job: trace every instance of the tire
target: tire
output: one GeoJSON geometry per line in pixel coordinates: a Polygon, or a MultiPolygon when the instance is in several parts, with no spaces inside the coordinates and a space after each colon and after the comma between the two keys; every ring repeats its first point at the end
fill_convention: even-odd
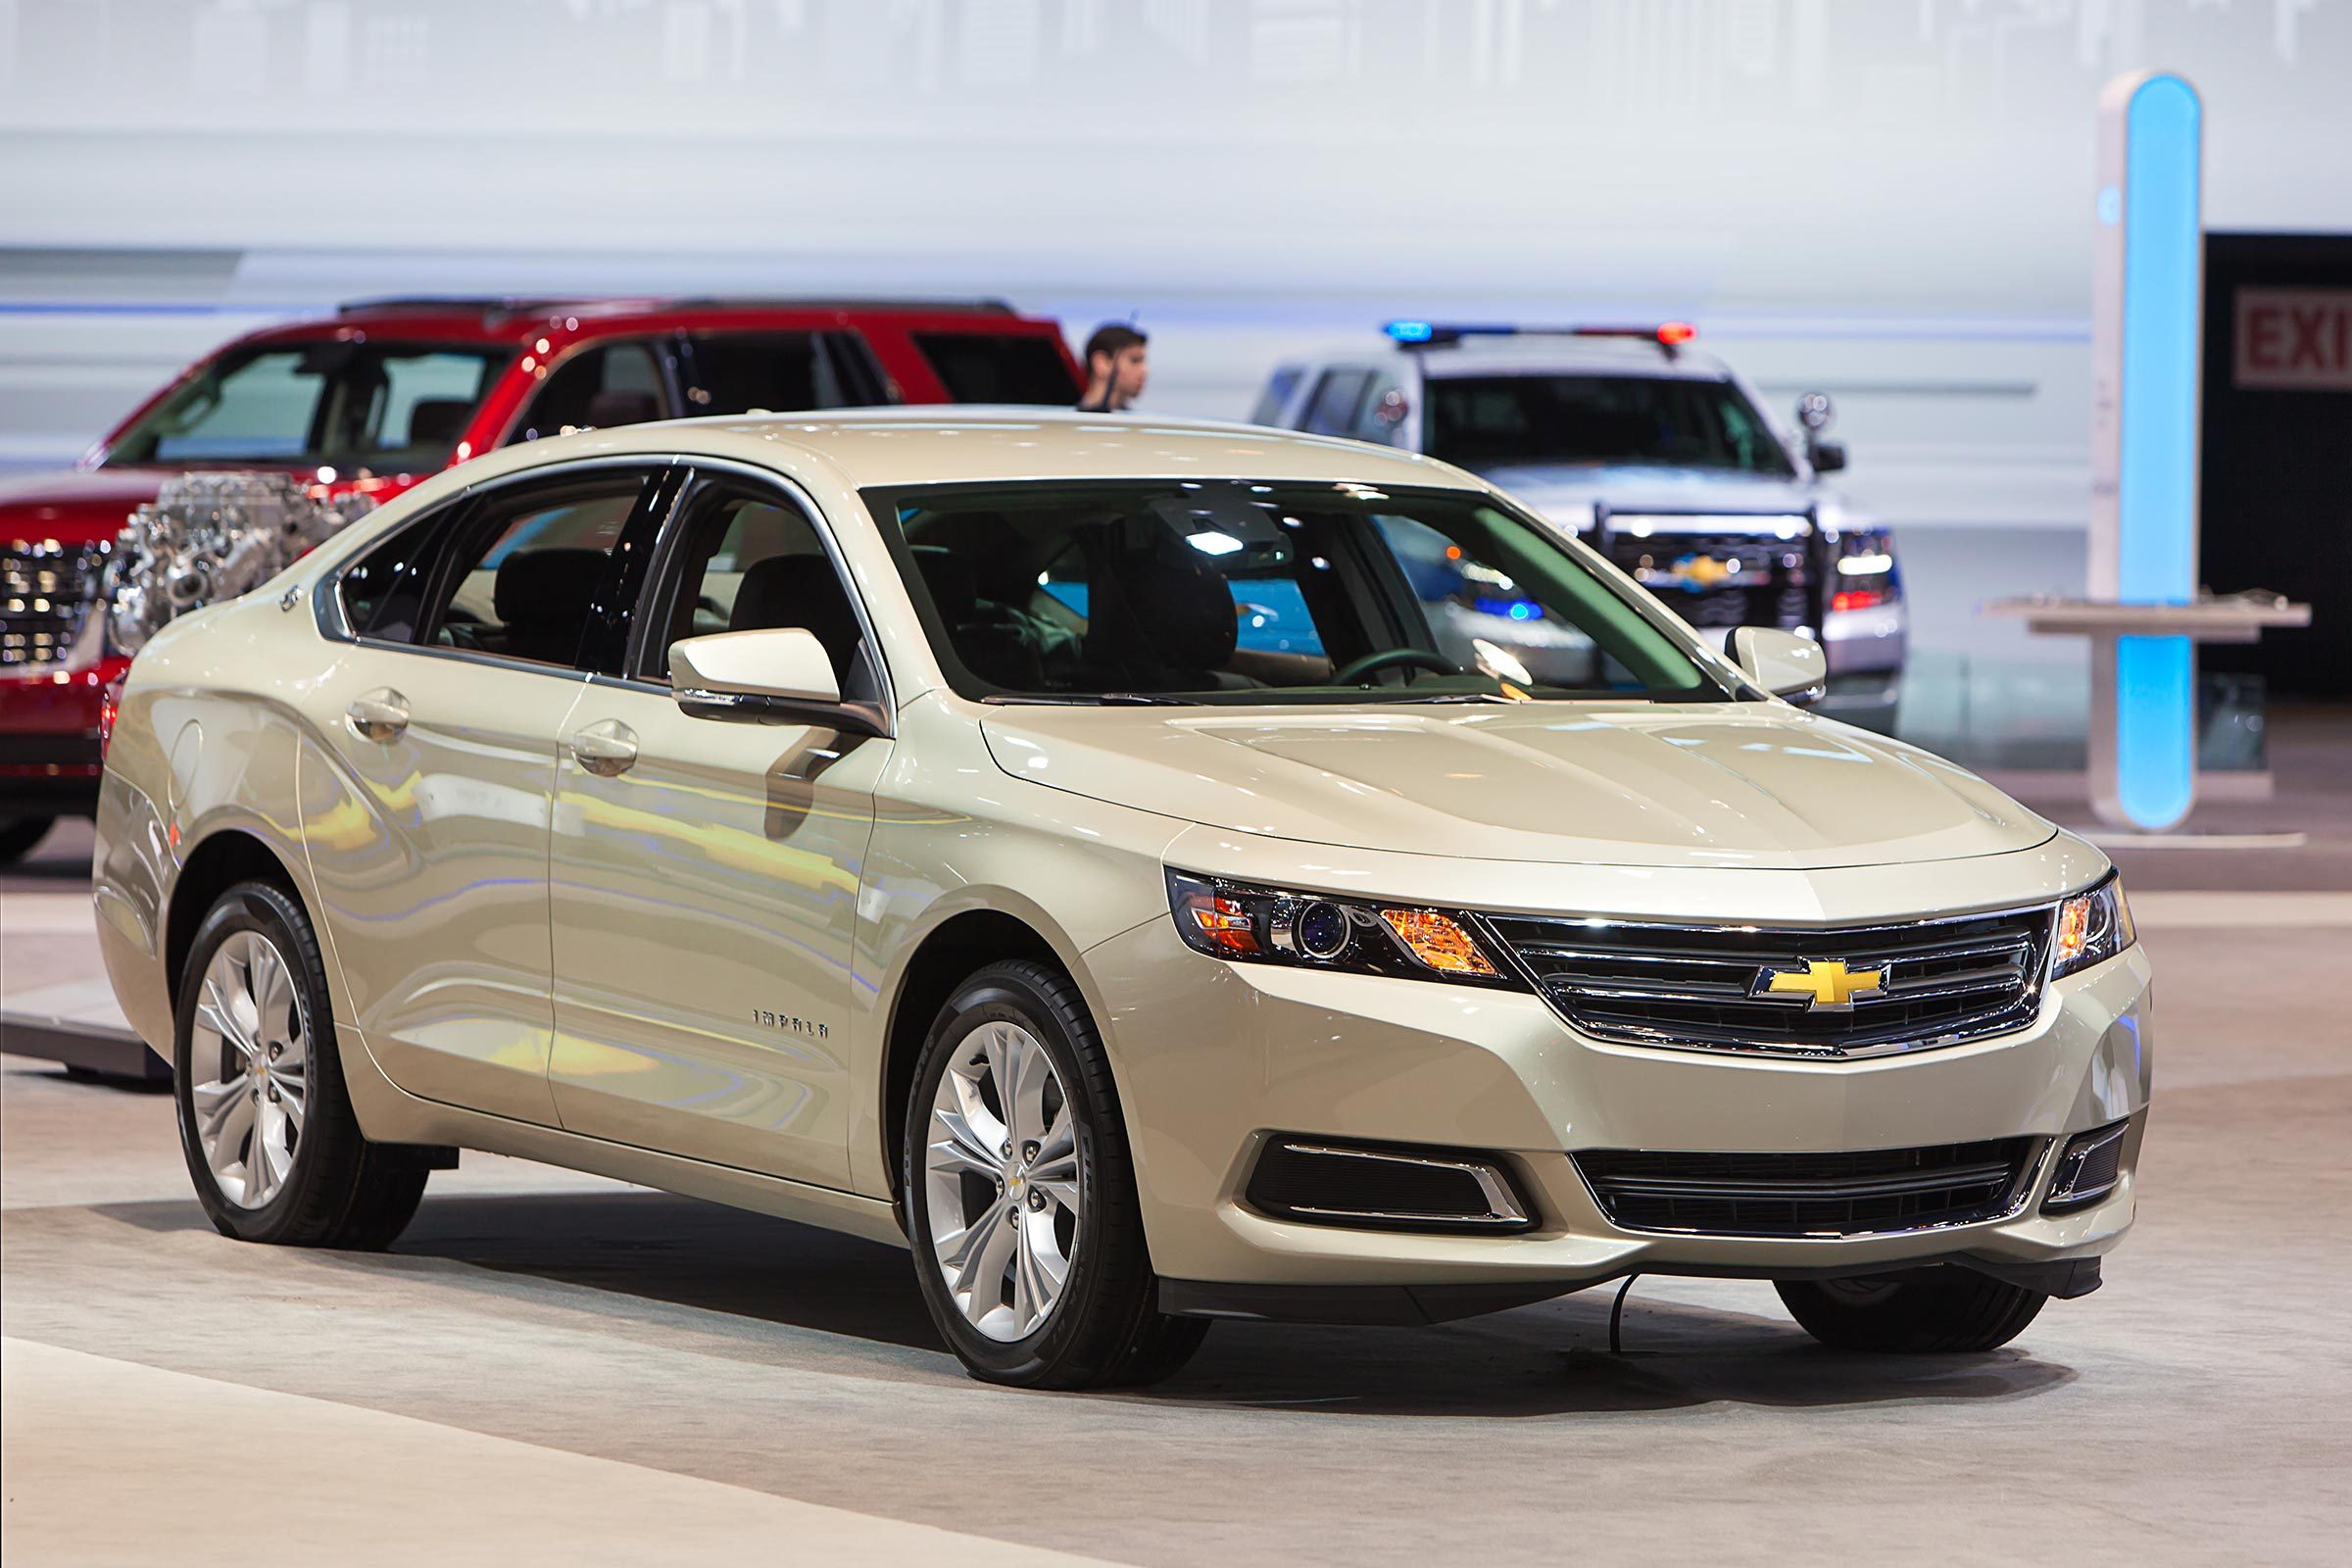
{"type": "Polygon", "coordinates": [[[202,1206],[220,1233],[242,1241],[366,1250],[380,1250],[398,1237],[417,1208],[429,1171],[414,1151],[370,1143],[362,1135],[343,1083],[322,959],[310,921],[291,894],[274,884],[251,880],[228,889],[208,911],[193,940],[178,998],[174,1033],[174,1097],[184,1155],[202,1206]]]}
{"type": "Polygon", "coordinates": [[[1208,1321],[1163,1315],[1144,1237],[1129,1143],[1105,1054],[1077,987],[1055,968],[1026,960],[991,963],[956,989],[930,1029],[906,1107],[901,1177],[918,1283],[938,1329],[974,1378],[1012,1387],[1063,1390],[1151,1384],[1176,1372],[1201,1344],[1208,1321]],[[1001,1076],[1013,1080],[1012,1115],[996,1087],[1001,1076]],[[968,1264],[952,1278],[949,1259],[959,1256],[968,1264]]]}
{"type": "Polygon", "coordinates": [[[0,827],[0,865],[14,865],[38,846],[54,824],[54,817],[19,818],[0,827]]]}
{"type": "Polygon", "coordinates": [[[1777,1281],[1775,1287],[1791,1315],[1816,1341],[1838,1349],[1904,1353],[1965,1353],[1988,1351],[2008,1343],[2024,1330],[2039,1312],[2049,1297],[1962,1267],[1939,1266],[1892,1274],[1828,1281],[1777,1281]]]}

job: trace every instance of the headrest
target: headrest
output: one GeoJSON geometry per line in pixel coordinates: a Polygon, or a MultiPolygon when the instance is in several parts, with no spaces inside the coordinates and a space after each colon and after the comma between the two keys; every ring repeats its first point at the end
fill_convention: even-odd
{"type": "Polygon", "coordinates": [[[1114,558],[1113,570],[1144,646],[1160,662],[1179,672],[1222,671],[1238,647],[1238,616],[1227,579],[1205,557],[1157,519],[1133,519],[1123,531],[1123,545],[1114,558]],[[1144,524],[1141,539],[1137,537],[1138,524],[1144,524]]]}
{"type": "Polygon", "coordinates": [[[862,633],[830,560],[822,555],[772,556],[755,563],[744,571],[730,615],[730,631],[802,627],[815,635],[833,661],[837,680],[845,681],[862,633]]]}
{"type": "Polygon", "coordinates": [[[474,406],[471,401],[464,399],[419,399],[411,408],[407,440],[408,446],[453,447],[468,424],[474,406]]]}
{"type": "Polygon", "coordinates": [[[660,416],[659,401],[653,393],[642,391],[608,390],[599,392],[590,399],[585,412],[585,424],[597,428],[610,428],[654,420],[660,416]]]}
{"type": "Polygon", "coordinates": [[[970,619],[976,609],[977,590],[970,562],[945,548],[930,546],[912,547],[911,554],[941,619],[952,627],[970,619]]]}
{"type": "Polygon", "coordinates": [[[493,592],[494,609],[500,620],[510,626],[566,622],[577,625],[586,615],[611,561],[606,552],[580,547],[554,547],[531,550],[516,550],[498,565],[493,592]]]}

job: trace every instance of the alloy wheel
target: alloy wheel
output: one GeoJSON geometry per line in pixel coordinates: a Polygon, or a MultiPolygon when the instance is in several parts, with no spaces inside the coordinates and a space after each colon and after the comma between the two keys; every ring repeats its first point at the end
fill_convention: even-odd
{"type": "Polygon", "coordinates": [[[1026,1339],[1044,1324],[1064,1293],[1081,1231],[1082,1168],[1071,1103],[1044,1044],[1016,1022],[991,1021],[972,1029],[958,1042],[939,1082],[928,1120],[924,1165],[930,1237],[936,1263],[953,1302],[982,1335],[1005,1343],[1026,1339]]]}
{"type": "Polygon", "coordinates": [[[279,948],[259,931],[239,930],[220,943],[208,964],[192,1026],[189,1055],[193,1118],[203,1155],[222,1198],[241,1208],[259,1209],[276,1198],[291,1170],[304,1122],[308,1082],[309,1018],[289,965],[279,948]]]}

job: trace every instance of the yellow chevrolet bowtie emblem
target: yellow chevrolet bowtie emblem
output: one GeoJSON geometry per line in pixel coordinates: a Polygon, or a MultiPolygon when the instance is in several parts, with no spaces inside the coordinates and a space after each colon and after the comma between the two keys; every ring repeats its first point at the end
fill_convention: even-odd
{"type": "Polygon", "coordinates": [[[1703,589],[1714,586],[1733,574],[1734,568],[1729,564],[1710,556],[1696,556],[1676,563],[1672,572],[1678,580],[1703,589]]]}
{"type": "Polygon", "coordinates": [[[1759,990],[1769,994],[1809,996],[1809,1010],[1850,1010],[1854,998],[1883,992],[1885,969],[1850,970],[1842,960],[1809,960],[1804,970],[1765,970],[1759,990]]]}

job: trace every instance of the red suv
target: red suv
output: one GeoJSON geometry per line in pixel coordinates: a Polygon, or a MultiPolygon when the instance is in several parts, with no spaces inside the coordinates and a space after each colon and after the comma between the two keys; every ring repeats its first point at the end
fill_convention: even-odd
{"type": "Polygon", "coordinates": [[[680,416],[904,403],[1074,404],[1083,384],[1056,323],[993,303],[858,303],[714,300],[416,300],[354,303],[329,319],[263,330],[228,344],[155,396],[66,473],[0,482],[0,864],[28,852],[58,814],[88,814],[96,801],[102,703],[128,662],[109,650],[97,598],[109,547],[133,508],[154,498],[166,477],[195,469],[279,469],[342,492],[387,499],[433,472],[489,449],[571,429],[680,416]]]}

